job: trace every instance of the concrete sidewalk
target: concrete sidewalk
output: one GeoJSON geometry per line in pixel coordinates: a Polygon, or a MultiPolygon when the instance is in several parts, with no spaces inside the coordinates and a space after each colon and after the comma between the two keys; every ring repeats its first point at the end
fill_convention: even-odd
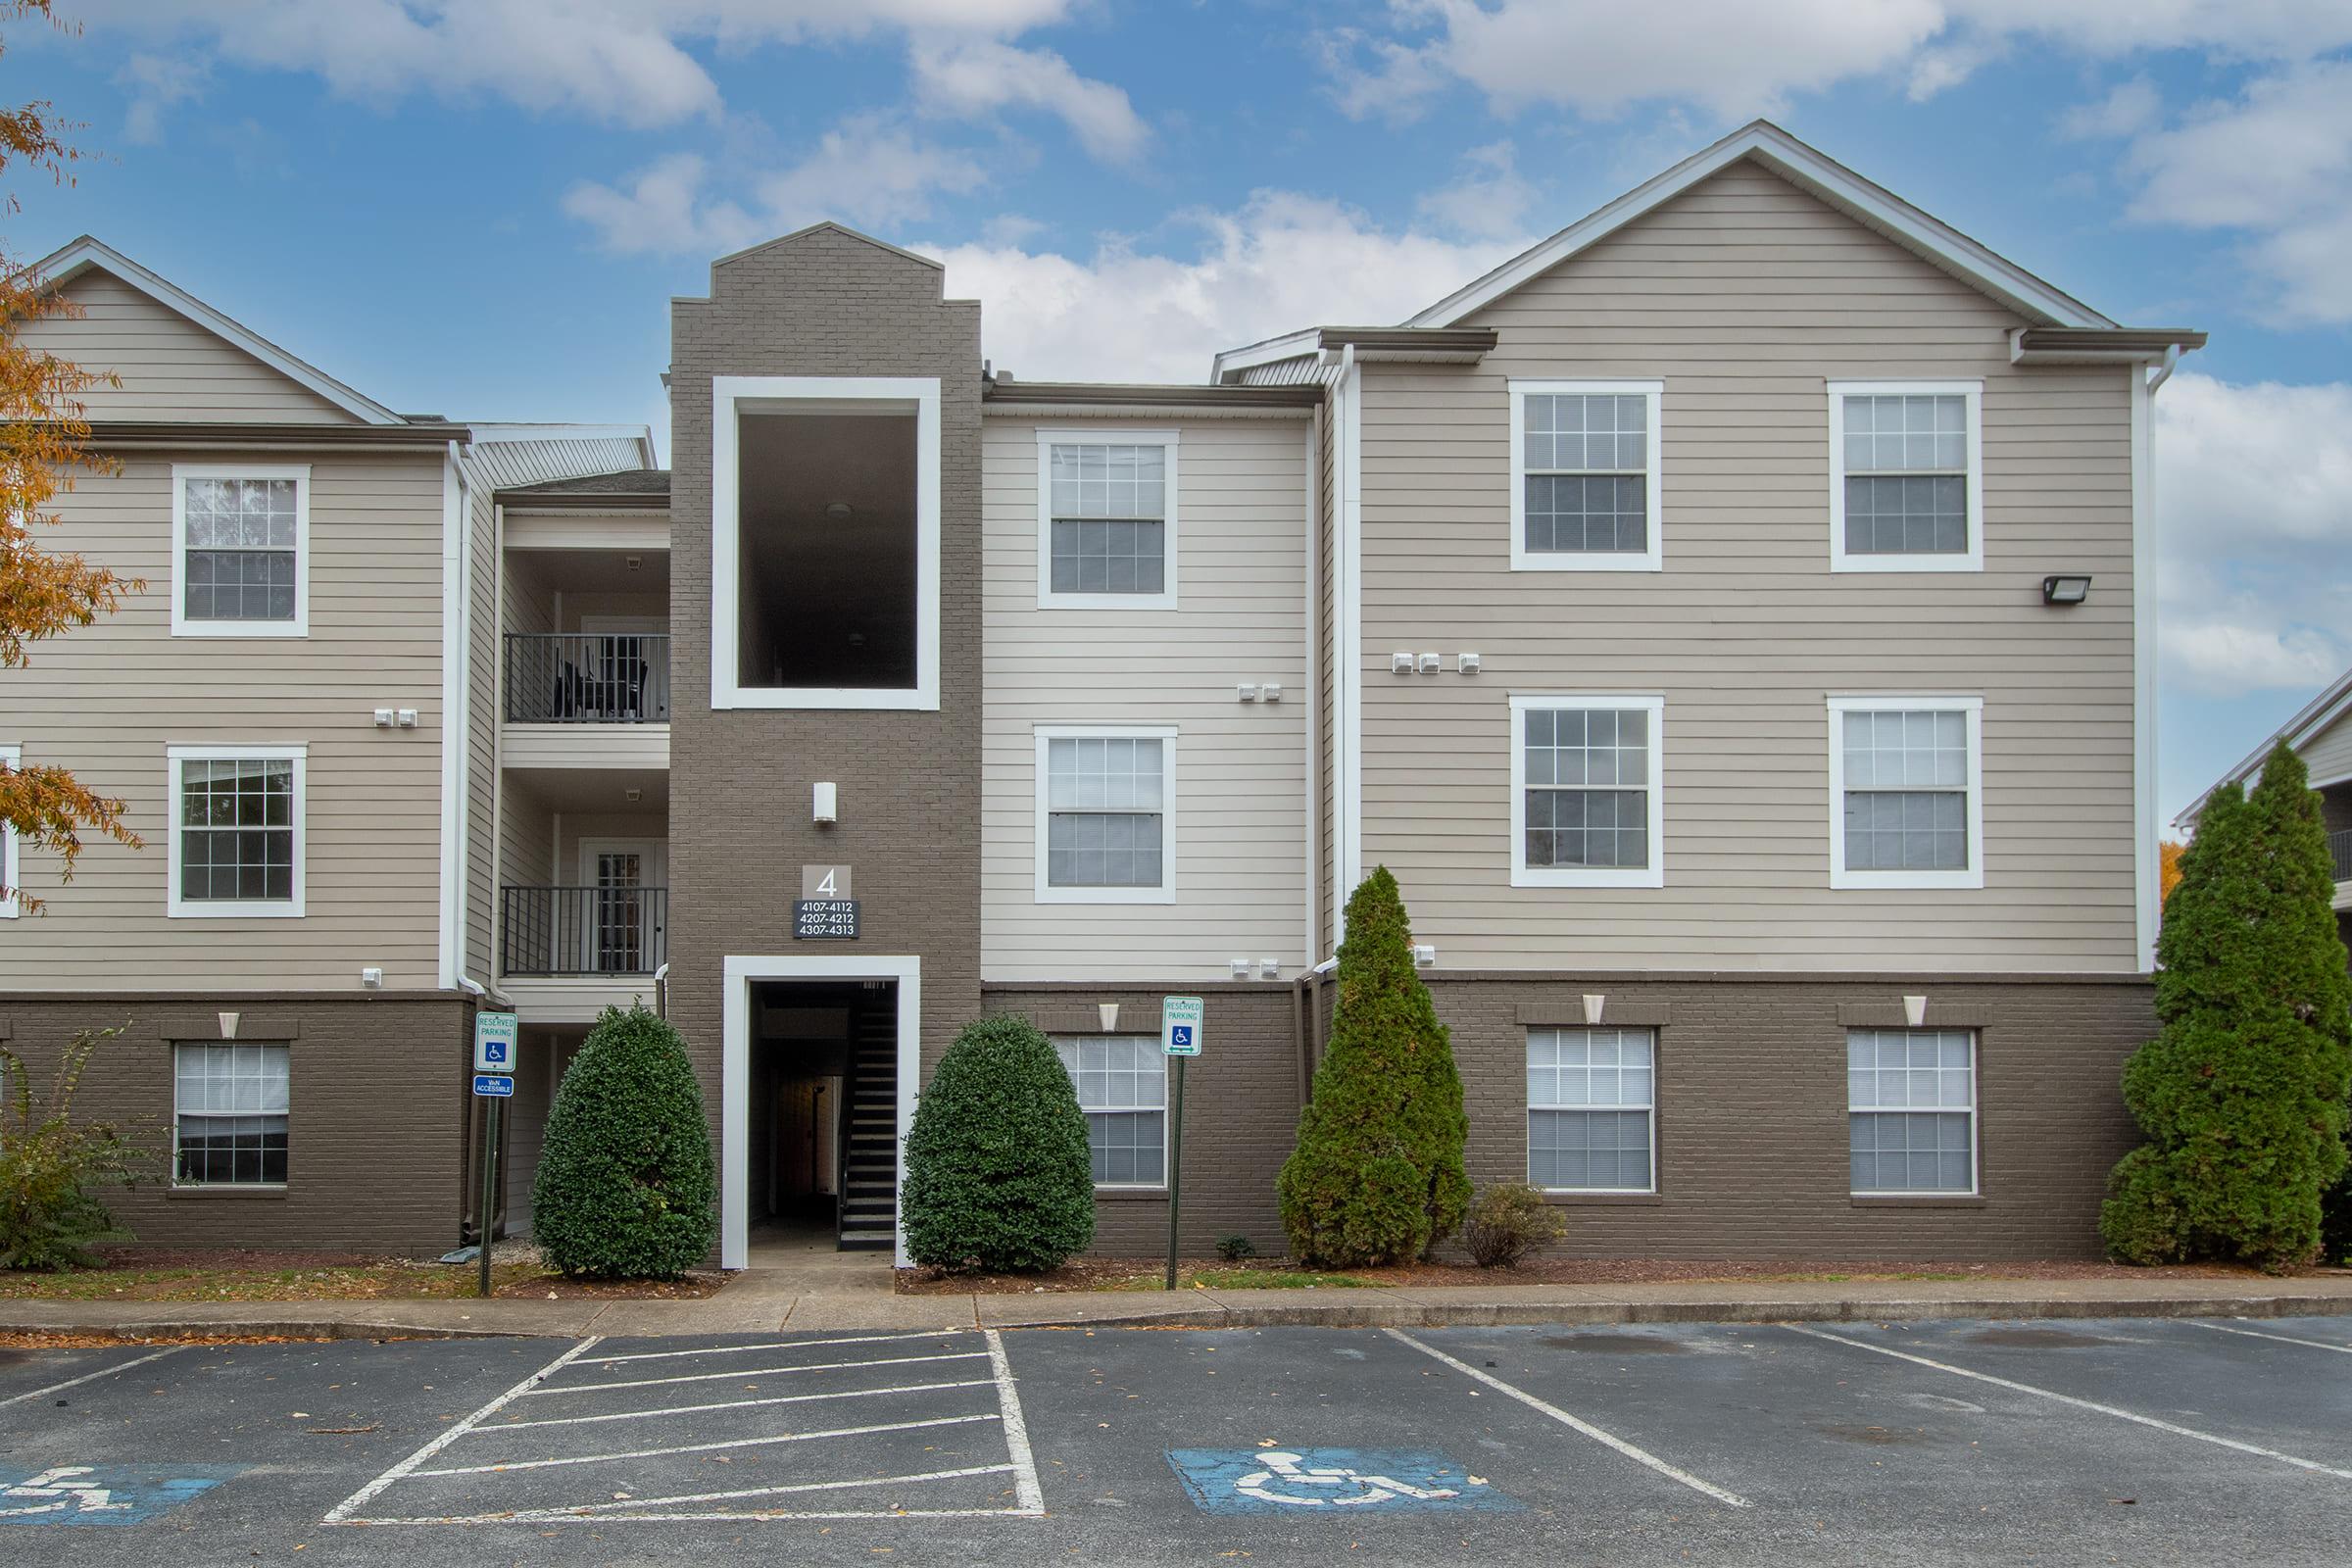
{"type": "Polygon", "coordinates": [[[1083,1293],[899,1295],[883,1271],[810,1277],[800,1270],[753,1268],[703,1300],[437,1299],[300,1302],[92,1302],[0,1300],[0,1334],[23,1332],[138,1338],[263,1337],[352,1339],[477,1336],[666,1336],[992,1327],[1144,1326],[1221,1328],[1283,1325],[1390,1327],[2060,1317],[2352,1315],[2352,1272],[2336,1271],[2291,1279],[2146,1279],[1765,1283],[1746,1281],[1608,1285],[1479,1285],[1462,1287],[1083,1293]]]}

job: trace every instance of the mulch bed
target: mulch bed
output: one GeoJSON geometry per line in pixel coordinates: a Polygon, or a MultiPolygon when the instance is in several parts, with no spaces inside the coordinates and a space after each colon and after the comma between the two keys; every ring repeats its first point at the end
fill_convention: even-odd
{"type": "MultiPolygon", "coordinates": [[[[2031,1260],[1993,1263],[1782,1260],[1694,1260],[1548,1258],[1529,1260],[1515,1268],[1487,1269],[1445,1262],[1344,1271],[1369,1285],[1402,1287],[1554,1284],[1585,1285],[1737,1282],[1764,1283],[1883,1281],[1974,1282],[1992,1280],[2079,1281],[2083,1280],[2242,1279],[2267,1277],[2249,1268],[2213,1263],[2145,1268],[2089,1260],[2031,1260]]],[[[910,1295],[1027,1294],[1133,1289],[1142,1280],[1156,1288],[1165,1266],[1150,1260],[1080,1258],[1052,1271],[1035,1274],[941,1274],[918,1268],[897,1270],[897,1291],[910,1295]]],[[[1180,1264],[1180,1275],[1236,1267],[1214,1260],[1188,1260],[1180,1264]]],[[[1274,1271],[1297,1266],[1279,1259],[1251,1259],[1240,1266],[1274,1271]]]]}
{"type": "MultiPolygon", "coordinates": [[[[102,1267],[56,1276],[60,1289],[42,1289],[40,1274],[0,1274],[0,1298],[94,1301],[263,1301],[443,1299],[472,1297],[477,1266],[347,1250],[312,1249],[208,1249],[111,1245],[92,1249],[102,1267]]],[[[568,1279],[540,1267],[535,1248],[503,1242],[493,1252],[493,1296],[508,1298],[562,1299],[700,1299],[717,1293],[726,1277],[715,1270],[696,1270],[672,1281],[568,1279]]]]}

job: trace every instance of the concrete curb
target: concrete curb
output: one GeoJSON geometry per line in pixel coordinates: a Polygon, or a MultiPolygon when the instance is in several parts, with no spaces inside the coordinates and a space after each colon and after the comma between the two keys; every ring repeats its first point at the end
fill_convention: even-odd
{"type": "MultiPolygon", "coordinates": [[[[1121,1309],[1098,1296],[977,1298],[976,1326],[1001,1330],[1097,1328],[1190,1330],[1305,1326],[1348,1328],[1896,1321],[1946,1319],[2274,1317],[2352,1315],[2352,1293],[2283,1291],[2261,1296],[2081,1297],[1975,1297],[1593,1299],[1433,1300],[1409,1298],[1226,1302],[1205,1292],[1199,1298],[1121,1309]]],[[[100,1321],[66,1313],[0,1313],[0,1334],[43,1334],[140,1341],[187,1341],[272,1338],[302,1340],[463,1339],[531,1337],[577,1338],[591,1330],[587,1322],[514,1321],[482,1324],[407,1320],[392,1312],[363,1318],[281,1311],[252,1318],[157,1316],[100,1321]]],[[[636,1334],[697,1335],[722,1332],[682,1313],[673,1326],[636,1334]]],[[[850,1331],[858,1326],[842,1322],[814,1332],[850,1331]]]]}

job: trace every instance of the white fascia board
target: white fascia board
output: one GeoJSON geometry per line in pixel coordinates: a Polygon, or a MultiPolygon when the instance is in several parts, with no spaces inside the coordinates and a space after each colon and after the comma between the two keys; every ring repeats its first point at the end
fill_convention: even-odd
{"type": "Polygon", "coordinates": [[[1979,243],[1871,182],[1772,124],[1758,121],[1735,132],[1627,193],[1402,323],[1413,327],[1452,325],[1741,159],[1749,157],[2041,323],[2097,328],[2118,324],[1979,243]]]}
{"type": "Polygon", "coordinates": [[[368,424],[396,425],[410,422],[398,414],[352,389],[260,336],[252,330],[97,240],[85,235],[28,269],[27,276],[46,286],[60,286],[93,267],[110,273],[172,311],[185,317],[368,424]]]}
{"type": "MultiPolygon", "coordinates": [[[[2352,670],[2346,671],[2199,796],[2174,819],[2172,825],[2184,831],[2192,827],[2215,791],[2228,783],[2244,781],[2255,774],[2273,747],[2282,738],[2297,752],[2336,721],[2352,711],[2352,670]]],[[[2143,591],[2135,581],[2134,594],[2143,591]]]]}

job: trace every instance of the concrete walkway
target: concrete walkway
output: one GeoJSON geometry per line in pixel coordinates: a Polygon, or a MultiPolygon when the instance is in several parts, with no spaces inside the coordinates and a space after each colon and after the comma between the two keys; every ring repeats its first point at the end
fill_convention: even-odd
{"type": "Polygon", "coordinates": [[[759,1254],[715,1296],[701,1300],[456,1299],[242,1303],[0,1300],[0,1331],[147,1338],[222,1337],[367,1338],[472,1336],[667,1336],[986,1327],[1324,1325],[1408,1328],[1465,1325],[1818,1321],[1978,1318],[2352,1315],[2352,1270],[2294,1278],[2033,1280],[1763,1284],[1751,1282],[1218,1291],[899,1295],[881,1256],[812,1251],[759,1254]]]}

